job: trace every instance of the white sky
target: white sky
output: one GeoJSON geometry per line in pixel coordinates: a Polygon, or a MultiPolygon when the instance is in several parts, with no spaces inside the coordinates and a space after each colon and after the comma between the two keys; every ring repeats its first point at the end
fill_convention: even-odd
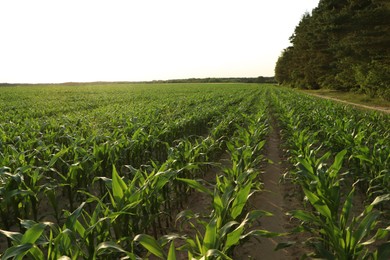
{"type": "Polygon", "coordinates": [[[304,13],[311,10],[318,5],[319,0],[177,0],[105,0],[0,0],[0,82],[41,83],[49,83],[77,81],[134,81],[167,79],[215,77],[244,77],[273,76],[275,63],[282,50],[290,45],[288,40],[304,13]]]}

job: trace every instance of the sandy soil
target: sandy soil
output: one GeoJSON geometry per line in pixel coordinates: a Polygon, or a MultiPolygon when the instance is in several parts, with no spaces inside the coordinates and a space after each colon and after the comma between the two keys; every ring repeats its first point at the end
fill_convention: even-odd
{"type": "MultiPolygon", "coordinates": [[[[273,119],[271,132],[267,139],[265,150],[265,157],[272,163],[266,163],[264,167],[264,172],[261,177],[265,190],[254,195],[249,202],[249,210],[257,209],[269,211],[274,215],[271,217],[264,217],[256,224],[251,229],[264,229],[269,231],[282,233],[287,232],[296,227],[299,223],[292,221],[285,213],[293,209],[301,208],[300,201],[300,196],[296,187],[288,183],[281,183],[280,180],[286,169],[287,162],[283,159],[281,147],[281,141],[279,133],[279,128],[273,119]]],[[[296,246],[276,251],[274,250],[278,243],[282,242],[303,240],[300,236],[294,235],[289,237],[265,238],[256,239],[252,238],[247,242],[237,247],[234,253],[234,259],[270,259],[274,260],[283,259],[299,259],[304,252],[304,249],[296,246]]]]}
{"type": "MultiPolygon", "coordinates": [[[[299,225],[298,220],[292,220],[286,213],[294,209],[302,209],[301,201],[302,197],[298,188],[294,185],[290,183],[280,182],[280,179],[287,169],[289,163],[283,157],[283,153],[281,146],[280,130],[275,120],[272,120],[272,129],[267,139],[265,150],[265,157],[269,161],[262,166],[263,174],[259,177],[263,183],[264,190],[253,195],[248,203],[248,210],[255,210],[253,209],[265,210],[273,213],[273,217],[264,217],[252,225],[251,229],[264,229],[270,231],[283,233],[288,232],[299,225]]],[[[273,238],[252,238],[235,248],[232,258],[237,260],[252,259],[270,259],[274,260],[285,259],[299,259],[306,251],[304,247],[300,244],[305,238],[302,234],[273,238]],[[293,241],[298,243],[291,247],[276,251],[274,250],[279,242],[293,241]]],[[[190,197],[185,209],[204,215],[211,210],[211,203],[210,198],[206,195],[195,191],[190,197]]],[[[215,175],[218,174],[218,169],[213,169],[206,173],[204,180],[213,183],[215,179],[215,175]]],[[[229,166],[231,163],[227,154],[223,154],[219,162],[224,166],[229,166]]],[[[188,259],[187,255],[182,252],[177,252],[177,259],[188,259]]],[[[189,234],[195,231],[187,227],[183,232],[189,234]]]]}

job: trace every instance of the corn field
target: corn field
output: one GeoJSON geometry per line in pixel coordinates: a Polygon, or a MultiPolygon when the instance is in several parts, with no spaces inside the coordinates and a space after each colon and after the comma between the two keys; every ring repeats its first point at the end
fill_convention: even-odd
{"type": "MultiPolygon", "coordinates": [[[[251,237],[278,237],[303,232],[309,234],[311,238],[301,242],[311,251],[302,257],[329,259],[390,259],[390,204],[390,116],[374,112],[361,111],[275,86],[253,84],[118,84],[17,86],[0,88],[0,249],[1,259],[180,259],[188,259],[233,259],[233,249],[251,237]],[[248,210],[247,201],[253,194],[262,192],[261,166],[267,163],[265,147],[270,129],[277,127],[271,124],[271,118],[275,119],[281,132],[284,153],[290,166],[282,181],[290,181],[300,189],[304,209],[285,213],[302,224],[287,233],[277,233],[270,230],[250,229],[253,221],[272,219],[272,214],[262,209],[248,210]],[[210,211],[202,214],[185,209],[189,198],[201,194],[207,196],[210,211]],[[230,165],[221,165],[220,158],[225,155],[229,158],[230,165]],[[215,173],[211,179],[204,177],[211,172],[215,173]],[[359,204],[362,209],[359,213],[354,206],[359,204]]],[[[291,242],[278,245],[276,249],[295,245],[291,242]]]]}

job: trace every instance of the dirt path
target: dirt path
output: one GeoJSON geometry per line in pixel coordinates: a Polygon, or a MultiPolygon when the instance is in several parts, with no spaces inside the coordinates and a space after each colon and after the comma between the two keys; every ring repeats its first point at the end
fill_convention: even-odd
{"type": "Polygon", "coordinates": [[[331,100],[342,103],[354,106],[360,108],[362,108],[377,111],[387,113],[389,114],[390,112],[390,108],[384,107],[376,107],[359,104],[353,103],[348,101],[342,100],[335,98],[321,95],[312,93],[306,93],[305,91],[306,94],[318,97],[325,99],[331,100]]]}
{"type": "MultiPolygon", "coordinates": [[[[265,165],[264,172],[261,178],[264,185],[264,190],[254,195],[249,202],[249,210],[257,209],[269,211],[274,215],[271,217],[262,217],[259,222],[252,227],[254,229],[264,229],[269,231],[282,233],[287,232],[299,224],[291,222],[286,213],[293,209],[300,208],[300,201],[294,186],[290,184],[280,183],[280,179],[285,171],[285,163],[282,156],[281,144],[281,140],[279,132],[279,128],[275,120],[272,120],[270,134],[267,139],[267,143],[265,149],[266,158],[270,161],[265,165]]],[[[298,236],[290,237],[264,238],[257,239],[252,238],[244,244],[237,247],[234,253],[234,259],[270,259],[274,260],[285,259],[298,259],[303,253],[302,249],[296,247],[276,251],[274,250],[278,243],[282,242],[286,242],[290,240],[299,240],[298,236]]]]}
{"type": "MultiPolygon", "coordinates": [[[[283,157],[283,152],[281,148],[281,144],[280,129],[275,119],[272,119],[270,133],[267,138],[264,153],[267,161],[262,167],[262,176],[259,177],[263,183],[263,190],[254,194],[248,202],[248,210],[263,210],[271,212],[274,216],[261,218],[249,229],[262,229],[274,232],[283,233],[288,232],[300,224],[296,221],[292,221],[285,213],[294,209],[302,208],[301,202],[302,198],[295,186],[289,183],[280,183],[280,179],[287,169],[287,162],[283,157]]],[[[273,249],[281,242],[294,241],[298,242],[303,240],[302,235],[294,235],[294,236],[271,238],[251,238],[244,243],[237,246],[234,251],[232,258],[236,260],[261,259],[281,260],[290,259],[299,259],[305,252],[301,246],[296,246],[276,251],[273,249]]],[[[211,211],[210,198],[205,194],[194,191],[185,208],[201,215],[211,211]]],[[[220,169],[211,169],[204,177],[206,181],[213,183],[215,179],[215,175],[220,169]]],[[[223,166],[227,167],[232,166],[228,154],[223,154],[219,161],[223,166]]],[[[177,252],[177,259],[188,259],[188,255],[183,252],[177,252]]],[[[195,231],[190,227],[184,227],[184,234],[193,234],[195,231]]]]}

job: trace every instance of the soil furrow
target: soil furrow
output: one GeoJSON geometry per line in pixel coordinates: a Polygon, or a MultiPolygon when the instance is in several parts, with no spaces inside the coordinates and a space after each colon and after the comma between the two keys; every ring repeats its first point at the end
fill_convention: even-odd
{"type": "MultiPolygon", "coordinates": [[[[273,117],[270,122],[271,126],[270,134],[268,135],[265,148],[265,157],[268,161],[264,166],[261,180],[263,183],[263,190],[253,195],[248,203],[250,210],[258,209],[271,212],[274,216],[261,218],[251,229],[261,229],[274,232],[283,233],[288,232],[299,223],[293,223],[286,214],[289,210],[300,207],[300,203],[294,186],[288,183],[281,183],[280,180],[286,169],[286,163],[283,157],[283,153],[281,149],[281,143],[280,130],[275,119],[273,117]]],[[[297,236],[291,237],[282,236],[274,238],[261,238],[259,239],[251,238],[245,243],[237,247],[234,253],[234,259],[271,259],[275,260],[284,259],[298,259],[303,253],[301,249],[293,248],[282,249],[277,251],[274,250],[278,243],[285,242],[292,240],[299,240],[297,236]]]]}

